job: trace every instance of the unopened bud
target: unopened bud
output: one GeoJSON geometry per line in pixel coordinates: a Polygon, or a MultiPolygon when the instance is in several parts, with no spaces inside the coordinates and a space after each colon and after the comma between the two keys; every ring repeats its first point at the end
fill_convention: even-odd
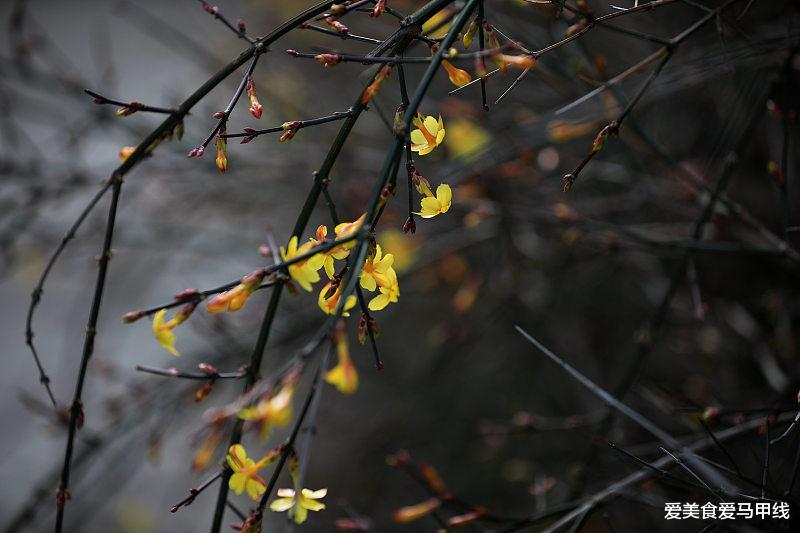
{"type": "Polygon", "coordinates": [[[386,5],[386,0],[377,0],[374,7],[372,13],[369,15],[372,17],[378,17],[384,12],[386,5]]]}
{"type": "Polygon", "coordinates": [[[344,24],[340,21],[334,17],[328,17],[324,19],[325,23],[337,32],[340,33],[345,34],[349,32],[349,28],[344,24]]]}
{"type": "Polygon", "coordinates": [[[195,402],[199,402],[205,399],[211,392],[214,384],[214,380],[209,380],[204,383],[202,387],[198,389],[195,393],[195,402]]]}
{"type": "MultiPolygon", "coordinates": [[[[315,56],[315,60],[322,64],[326,68],[332,67],[336,65],[341,62],[342,58],[339,54],[323,53],[315,56]]],[[[288,54],[291,51],[287,51],[288,54]]]]}
{"type": "Polygon", "coordinates": [[[576,178],[575,174],[570,173],[565,175],[562,179],[563,192],[569,192],[573,185],[576,178]]]}
{"type": "Polygon", "coordinates": [[[141,311],[133,311],[124,314],[122,319],[123,323],[127,324],[132,323],[138,320],[144,316],[144,313],[141,311]]]}

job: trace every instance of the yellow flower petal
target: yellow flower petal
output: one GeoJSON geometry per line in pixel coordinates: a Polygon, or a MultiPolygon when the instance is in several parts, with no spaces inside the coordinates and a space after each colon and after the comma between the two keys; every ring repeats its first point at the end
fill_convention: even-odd
{"type": "Polygon", "coordinates": [[[161,309],[155,314],[152,327],[153,332],[156,339],[161,346],[175,356],[180,356],[179,352],[174,347],[175,340],[175,335],[172,331],[172,326],[164,321],[167,310],[165,309],[161,309]]]}
{"type": "Polygon", "coordinates": [[[435,136],[440,128],[441,122],[437,122],[437,119],[432,116],[426,116],[423,122],[424,126],[431,134],[435,136]]]}
{"type": "Polygon", "coordinates": [[[258,500],[261,494],[265,493],[266,487],[265,482],[260,478],[256,476],[251,478],[247,480],[246,487],[247,492],[250,497],[254,500],[258,500]]]}
{"type": "Polygon", "coordinates": [[[315,491],[305,488],[302,490],[302,494],[305,498],[316,499],[324,498],[327,494],[327,488],[319,489],[315,491]]]}
{"type": "Polygon", "coordinates": [[[419,145],[423,145],[427,143],[423,134],[419,129],[416,129],[411,132],[410,137],[412,144],[419,145]]]}
{"type": "Polygon", "coordinates": [[[378,311],[384,309],[389,303],[389,297],[384,294],[380,294],[371,300],[368,305],[369,310],[378,311]]]}
{"type": "Polygon", "coordinates": [[[301,505],[299,505],[294,507],[289,513],[293,519],[296,524],[301,524],[305,522],[307,518],[308,511],[301,505]]]}
{"type": "Polygon", "coordinates": [[[236,494],[240,494],[244,491],[247,478],[246,474],[238,473],[234,473],[230,478],[229,482],[229,486],[236,494]]]}
{"type": "Polygon", "coordinates": [[[443,213],[448,211],[450,207],[452,199],[452,191],[448,184],[440,184],[437,188],[436,193],[436,197],[439,202],[441,206],[441,212],[443,213]]]}
{"type": "Polygon", "coordinates": [[[294,496],[290,497],[285,497],[274,500],[270,505],[270,510],[277,512],[282,512],[286,511],[294,506],[294,496]]]}

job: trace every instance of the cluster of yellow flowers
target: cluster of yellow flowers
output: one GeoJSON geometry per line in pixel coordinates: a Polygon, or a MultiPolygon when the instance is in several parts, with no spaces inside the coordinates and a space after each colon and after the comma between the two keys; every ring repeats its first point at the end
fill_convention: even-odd
{"type": "MultiPolygon", "coordinates": [[[[280,455],[280,448],[270,450],[258,461],[248,457],[245,448],[238,443],[230,447],[226,458],[228,465],[233,472],[229,480],[229,487],[237,494],[247,493],[250,498],[257,501],[266,490],[266,482],[258,475],[259,471],[277,460],[280,455]]],[[[296,524],[301,524],[307,520],[308,511],[319,511],[325,509],[325,504],[318,501],[327,495],[327,488],[314,491],[304,488],[300,490],[282,488],[277,491],[278,498],[271,502],[270,509],[276,512],[283,512],[288,511],[289,516],[296,524]]],[[[295,468],[289,468],[293,481],[297,484],[295,468]]]]}
{"type": "MultiPolygon", "coordinates": [[[[294,263],[288,267],[289,274],[304,290],[311,292],[313,283],[321,280],[319,270],[323,268],[329,280],[321,289],[318,299],[319,308],[327,314],[334,314],[339,305],[342,291],[341,276],[336,274],[334,261],[347,259],[356,241],[350,241],[315,254],[306,259],[294,263]]],[[[383,254],[380,245],[376,245],[374,250],[367,258],[360,274],[360,286],[371,292],[380,292],[368,303],[368,308],[373,311],[383,310],[390,303],[398,302],[399,295],[399,287],[397,275],[392,266],[394,258],[391,254],[383,254]]],[[[328,228],[321,224],[316,231],[315,237],[298,246],[299,238],[293,235],[285,249],[281,247],[280,253],[283,260],[288,261],[307,254],[327,242],[328,228]]],[[[339,224],[334,228],[335,240],[342,240],[353,236],[363,225],[366,213],[354,221],[339,224]]],[[[349,316],[349,311],[356,305],[357,299],[355,295],[349,295],[343,305],[343,316],[349,316]]]]}
{"type": "MultiPolygon", "coordinates": [[[[355,245],[355,239],[337,245],[314,254],[315,249],[328,244],[328,228],[321,224],[317,229],[314,237],[301,244],[298,236],[292,236],[286,247],[280,247],[280,258],[285,262],[291,262],[287,269],[291,278],[307,291],[312,291],[312,284],[322,280],[319,271],[323,268],[329,280],[322,288],[318,297],[318,305],[325,314],[334,314],[339,306],[342,292],[342,275],[336,273],[336,261],[346,260],[355,245]]],[[[368,310],[379,311],[399,300],[400,293],[397,273],[393,267],[394,256],[376,243],[371,249],[359,276],[360,285],[364,290],[377,293],[368,303],[368,310]]],[[[210,299],[205,306],[209,313],[235,312],[242,308],[250,297],[261,285],[268,272],[262,268],[244,276],[238,284],[210,299]]],[[[410,132],[411,150],[422,156],[430,153],[442,143],[445,137],[445,128],[441,117],[425,116],[418,113],[412,122],[417,128],[410,132]]],[[[434,195],[427,180],[415,172],[413,178],[417,189],[422,196],[420,211],[414,213],[424,218],[431,218],[449,211],[452,201],[452,191],[448,184],[439,184],[434,195]]],[[[197,303],[186,306],[170,319],[166,319],[167,308],[155,312],[152,328],[155,337],[161,346],[177,357],[174,329],[190,316],[197,303]]],[[[334,240],[339,241],[354,237],[364,224],[366,217],[366,212],[356,220],[337,224],[334,229],[334,240]]],[[[358,301],[356,295],[349,295],[343,304],[342,316],[348,317],[358,301]]],[[[253,90],[248,86],[252,106],[258,103],[253,90]]],[[[224,137],[218,136],[218,142],[225,143],[224,137]]],[[[340,354],[340,367],[343,360],[340,354]]]]}

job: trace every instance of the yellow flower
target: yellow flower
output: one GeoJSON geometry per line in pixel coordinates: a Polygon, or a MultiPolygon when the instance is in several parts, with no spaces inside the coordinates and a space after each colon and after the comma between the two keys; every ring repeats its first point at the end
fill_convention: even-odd
{"type": "MultiPolygon", "coordinates": [[[[347,244],[337,246],[321,253],[324,257],[323,267],[330,280],[333,278],[335,271],[335,260],[345,259],[349,254],[349,249],[348,245],[352,243],[345,243],[347,244]]],[[[324,225],[320,225],[317,229],[315,238],[310,239],[314,246],[317,246],[324,243],[326,239],[328,231],[327,227],[324,225]]]]}
{"type": "Polygon", "coordinates": [[[293,489],[284,488],[277,491],[279,498],[273,501],[270,505],[271,511],[280,512],[288,511],[290,517],[298,524],[302,524],[307,518],[308,510],[315,511],[319,511],[326,508],[325,504],[315,501],[327,496],[327,489],[322,489],[314,491],[304,488],[298,496],[293,489]]]}
{"type": "Polygon", "coordinates": [[[187,319],[191,314],[197,304],[188,304],[177,313],[170,320],[165,322],[165,317],[167,312],[166,308],[159,310],[154,317],[152,328],[155,337],[161,346],[177,357],[180,355],[174,346],[176,338],[172,330],[187,319]]]}
{"type": "Polygon", "coordinates": [[[231,312],[235,312],[242,308],[253,292],[257,290],[266,274],[264,270],[257,270],[252,273],[242,278],[241,282],[233,288],[218,295],[211,299],[207,305],[208,312],[214,314],[226,311],[231,312]]]}
{"type": "Polygon", "coordinates": [[[336,387],[338,391],[344,394],[352,394],[358,389],[358,374],[349,354],[349,350],[346,333],[342,324],[335,333],[338,361],[337,366],[326,372],[324,378],[326,382],[336,387]]]}
{"type": "Polygon", "coordinates": [[[457,87],[461,87],[469,83],[472,79],[471,75],[467,71],[458,68],[453,65],[447,60],[442,60],[442,65],[448,73],[449,80],[457,87]]]}
{"type": "Polygon", "coordinates": [[[241,444],[235,444],[230,447],[226,458],[229,466],[234,471],[229,480],[229,487],[237,494],[242,494],[245,490],[252,500],[258,500],[261,494],[265,493],[266,485],[264,480],[256,473],[266,465],[267,461],[263,459],[257,462],[247,456],[245,449],[241,444]]]}
{"type": "Polygon", "coordinates": [[[387,280],[386,284],[380,286],[380,294],[371,300],[368,305],[368,308],[373,311],[378,311],[383,309],[390,303],[395,303],[398,301],[400,292],[396,273],[391,267],[387,271],[387,280]]]}
{"type": "Polygon", "coordinates": [[[385,285],[388,283],[387,272],[392,267],[395,257],[391,254],[382,255],[381,245],[377,245],[374,256],[366,260],[361,272],[360,281],[361,287],[367,290],[372,291],[376,290],[377,285],[385,285]]]}
{"type": "Polygon", "coordinates": [[[294,393],[294,385],[286,385],[276,394],[270,398],[262,400],[254,406],[243,408],[239,413],[239,418],[243,420],[253,421],[260,426],[260,439],[266,440],[274,426],[283,427],[287,426],[291,419],[292,413],[292,401],[294,393]]]}
{"type": "MultiPolygon", "coordinates": [[[[320,308],[327,314],[335,314],[341,295],[342,287],[341,282],[336,290],[330,297],[326,298],[326,296],[330,290],[333,282],[328,282],[322,289],[319,295],[318,302],[320,308]]],[[[356,304],[357,299],[356,296],[351,294],[347,298],[343,309],[342,316],[346,317],[350,316],[349,310],[353,308],[356,304]]]]}
{"type": "Polygon", "coordinates": [[[438,146],[443,140],[445,136],[445,131],[440,114],[438,120],[432,116],[427,116],[423,118],[419,112],[412,122],[418,129],[413,130],[410,135],[412,151],[418,152],[420,156],[428,154],[438,146]]]}
{"type": "MultiPolygon", "coordinates": [[[[359,218],[351,222],[344,222],[337,225],[334,230],[337,240],[347,238],[352,236],[360,229],[364,222],[366,217],[366,213],[363,213],[359,218]]],[[[351,241],[340,245],[345,249],[350,249],[354,247],[356,242],[351,241]]]]}
{"type": "MultiPolygon", "coordinates": [[[[323,266],[326,257],[322,254],[316,254],[305,260],[293,264],[288,267],[289,273],[306,291],[312,291],[311,284],[321,279],[317,271],[323,266]]],[[[286,261],[309,252],[314,247],[314,243],[309,241],[298,247],[298,240],[297,236],[292,236],[286,249],[280,247],[281,258],[286,261]]]]}
{"type": "Polygon", "coordinates": [[[220,172],[225,173],[227,169],[226,145],[227,145],[226,139],[221,136],[225,134],[225,129],[223,126],[219,131],[216,138],[216,156],[215,161],[216,165],[220,172]]]}
{"type": "Polygon", "coordinates": [[[440,184],[437,188],[435,197],[429,188],[425,192],[426,196],[421,201],[421,211],[415,213],[424,218],[431,218],[437,215],[445,213],[450,209],[452,201],[452,191],[448,184],[440,184]]]}

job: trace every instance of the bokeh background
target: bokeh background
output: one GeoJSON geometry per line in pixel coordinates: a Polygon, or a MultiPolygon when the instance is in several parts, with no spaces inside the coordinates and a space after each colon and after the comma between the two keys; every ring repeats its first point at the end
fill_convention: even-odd
{"type": "MultiPolygon", "coordinates": [[[[798,245],[797,123],[797,1],[740,1],[681,46],[621,130],[564,194],[561,177],[581,160],[597,131],[624,107],[646,75],[640,74],[558,115],[555,111],[641,60],[659,46],[600,28],[553,52],[498,105],[493,104],[519,71],[489,80],[490,112],[483,112],[477,85],[448,97],[452,87],[442,72],[422,105],[425,113],[442,115],[448,133],[443,147],[416,162],[424,177],[454,186],[454,207],[444,216],[418,222],[416,236],[402,234],[406,190],[403,180],[378,229],[378,241],[397,257],[401,301],[377,315],[384,372],[374,370],[370,351],[351,340],[362,387],[351,397],[325,387],[307,477],[310,488],[328,487],[327,511],[311,515],[306,529],[332,532],[336,518],[369,516],[376,531],[436,531],[431,518],[407,525],[392,524],[392,511],[427,498],[425,491],[385,460],[400,449],[436,467],[453,494],[502,516],[528,517],[591,493],[638,468],[603,442],[603,436],[649,461],[662,455],[652,437],[618,418],[604,431],[605,406],[534,349],[513,328],[520,325],[609,391],[634,376],[622,398],[675,436],[690,442],[705,436],[697,418],[709,405],[723,410],[719,428],[794,408],[798,383],[798,263],[780,249],[798,245]],[[728,204],[717,204],[697,243],[691,235],[732,150],[739,150],[725,194],[756,222],[746,225],[728,204]],[[641,365],[636,364],[643,336],[686,252],[691,259],[641,365]],[[781,164],[785,144],[785,197],[768,163],[781,164]]],[[[208,288],[238,277],[268,262],[257,253],[270,231],[284,243],[338,124],[304,129],[288,144],[266,135],[246,145],[229,144],[229,170],[221,176],[210,156],[189,160],[184,154],[204,138],[239,81],[234,74],[191,111],[183,140],[166,143],[126,178],[96,349],[85,393],[86,425],[80,434],[66,530],[135,532],[204,531],[211,520],[217,487],[177,513],[168,510],[209,474],[190,469],[208,408],[234,399],[241,384],[221,381],[200,405],[192,401],[197,384],[136,373],[137,363],[190,370],[203,361],[233,371],[249,358],[268,291],[258,292],[241,312],[220,317],[198,312],[177,331],[182,358],[176,360],[154,342],[147,320],[124,326],[122,313],[168,301],[186,287],[208,288]]],[[[5,36],[0,41],[0,302],[0,331],[4,346],[0,411],[0,517],[8,531],[50,531],[66,429],[49,411],[22,333],[30,293],[49,253],[116,163],[121,146],[136,145],[159,120],[142,112],[121,119],[83,94],[85,88],[119,99],[173,107],[245,46],[193,1],[28,1],[0,3],[5,36]]],[[[299,29],[278,42],[260,63],[254,77],[265,112],[258,125],[240,102],[228,131],[345,111],[363,88],[365,66],[347,63],[330,69],[282,53],[288,48],[366,53],[371,46],[299,29]]],[[[36,340],[59,400],[66,404],[74,386],[107,204],[102,201],[54,269],[35,320],[36,340]]],[[[394,77],[360,120],[333,171],[331,192],[344,219],[360,215],[391,138],[386,126],[400,100],[394,77]]],[[[591,531],[665,530],[662,502],[709,498],[653,481],[622,494],[585,524],[591,531]]],[[[486,3],[488,21],[532,50],[557,41],[575,20],[549,6],[496,0],[486,3]]],[[[264,360],[265,376],[307,341],[324,320],[313,293],[285,298],[264,360]]],[[[717,2],[678,3],[620,19],[618,25],[665,37],[677,35],[717,2]]],[[[305,1],[260,2],[240,0],[219,3],[224,13],[259,36],[312,3],[305,1]]],[[[773,447],[768,486],[781,493],[790,481],[798,436],[793,433],[773,447]]],[[[750,431],[729,446],[746,475],[761,480],[765,437],[750,431]]],[[[352,32],[380,38],[395,30],[395,19],[360,14],[347,19],[352,32]]],[[[390,6],[407,14],[423,2],[390,0],[390,6]]],[[[322,203],[309,226],[329,222],[322,203]]],[[[423,66],[407,67],[410,84],[419,80],[423,66]]],[[[607,2],[590,1],[599,14],[615,9],[607,2]]],[[[283,527],[283,516],[268,516],[270,527],[283,527]]],[[[495,527],[485,523],[464,528],[479,531],[495,527]]],[[[247,447],[263,447],[249,433],[247,447]]],[[[714,448],[707,457],[725,460],[714,448]]]]}

